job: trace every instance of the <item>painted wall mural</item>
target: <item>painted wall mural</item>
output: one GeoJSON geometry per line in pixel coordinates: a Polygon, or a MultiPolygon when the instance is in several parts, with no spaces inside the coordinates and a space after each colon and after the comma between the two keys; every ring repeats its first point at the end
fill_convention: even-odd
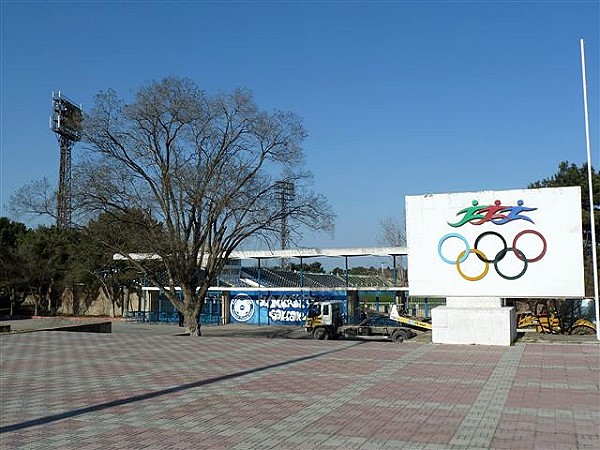
{"type": "Polygon", "coordinates": [[[308,305],[312,301],[339,300],[346,300],[345,293],[336,291],[301,292],[283,291],[261,291],[249,292],[231,292],[230,311],[232,322],[244,323],[256,325],[302,325],[305,319],[308,305]]]}

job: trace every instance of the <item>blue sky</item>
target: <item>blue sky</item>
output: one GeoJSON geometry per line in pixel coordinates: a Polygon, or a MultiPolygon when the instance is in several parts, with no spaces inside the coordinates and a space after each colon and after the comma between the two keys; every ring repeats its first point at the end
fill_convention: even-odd
{"type": "Polygon", "coordinates": [[[55,182],[58,176],[59,148],[55,137],[48,127],[52,91],[59,90],[88,109],[98,91],[113,88],[125,98],[146,82],[170,75],[190,77],[209,93],[243,87],[250,89],[261,108],[290,110],[303,117],[309,136],[305,143],[307,166],[315,176],[314,189],[326,195],[337,215],[335,236],[306,235],[301,245],[323,247],[379,246],[380,221],[385,217],[403,215],[404,195],[523,188],[529,183],[553,175],[562,159],[579,164],[586,160],[579,38],[585,38],[593,163],[598,168],[600,18],[599,1],[426,2],[394,1],[311,2],[91,1],[1,1],[1,166],[0,215],[6,215],[9,198],[21,185],[46,177],[55,182]]]}

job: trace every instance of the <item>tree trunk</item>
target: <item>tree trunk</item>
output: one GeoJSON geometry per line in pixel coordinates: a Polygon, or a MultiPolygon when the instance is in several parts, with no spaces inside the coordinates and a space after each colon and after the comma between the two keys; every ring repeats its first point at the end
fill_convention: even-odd
{"type": "Polygon", "coordinates": [[[34,316],[38,316],[38,308],[40,304],[41,300],[41,287],[38,286],[37,291],[37,293],[34,293],[34,316]]]}
{"type": "Polygon", "coordinates": [[[200,320],[201,314],[204,304],[204,297],[200,296],[196,293],[196,285],[190,286],[184,283],[180,283],[182,297],[173,293],[171,289],[164,292],[171,303],[183,317],[183,325],[190,336],[201,336],[201,329],[200,320]]]}
{"type": "Polygon", "coordinates": [[[199,311],[189,311],[186,307],[186,311],[184,313],[184,324],[190,336],[201,336],[200,313],[199,311]]]}
{"type": "Polygon", "coordinates": [[[48,287],[48,289],[46,291],[46,306],[48,315],[52,315],[52,285],[51,283],[48,287]]]}
{"type": "Polygon", "coordinates": [[[130,300],[130,293],[129,289],[126,285],[122,290],[121,293],[121,316],[125,316],[127,311],[129,311],[131,307],[130,300]]]}
{"type": "Polygon", "coordinates": [[[201,336],[201,327],[200,318],[204,302],[204,301],[196,297],[188,291],[184,289],[184,301],[185,305],[184,312],[184,324],[191,336],[201,336]]]}
{"type": "Polygon", "coordinates": [[[115,317],[116,303],[117,302],[116,298],[117,294],[119,291],[119,287],[115,287],[113,284],[110,289],[110,303],[111,301],[110,310],[110,317],[115,317]]]}
{"type": "Polygon", "coordinates": [[[15,311],[16,297],[15,289],[11,287],[10,292],[10,317],[12,318],[14,314],[15,311]]]}

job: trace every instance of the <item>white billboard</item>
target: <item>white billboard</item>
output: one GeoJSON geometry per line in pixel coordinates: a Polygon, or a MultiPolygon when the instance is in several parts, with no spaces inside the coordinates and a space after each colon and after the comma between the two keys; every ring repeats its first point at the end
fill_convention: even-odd
{"type": "Polygon", "coordinates": [[[582,237],[581,198],[580,187],[555,188],[439,194],[406,197],[409,293],[414,296],[436,296],[447,297],[470,296],[521,297],[584,297],[582,237]]]}

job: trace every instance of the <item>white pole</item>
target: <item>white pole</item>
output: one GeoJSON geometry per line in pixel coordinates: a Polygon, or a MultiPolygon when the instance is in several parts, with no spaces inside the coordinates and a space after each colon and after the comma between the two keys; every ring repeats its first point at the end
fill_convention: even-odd
{"type": "Polygon", "coordinates": [[[597,340],[600,340],[600,312],[598,282],[598,271],[596,249],[595,227],[593,187],[592,165],[590,144],[589,121],[588,114],[587,91],[584,40],[580,39],[581,58],[582,74],[584,109],[585,128],[586,136],[587,158],[588,180],[590,211],[591,236],[592,252],[592,258],[594,294],[596,322],[597,340]]]}

